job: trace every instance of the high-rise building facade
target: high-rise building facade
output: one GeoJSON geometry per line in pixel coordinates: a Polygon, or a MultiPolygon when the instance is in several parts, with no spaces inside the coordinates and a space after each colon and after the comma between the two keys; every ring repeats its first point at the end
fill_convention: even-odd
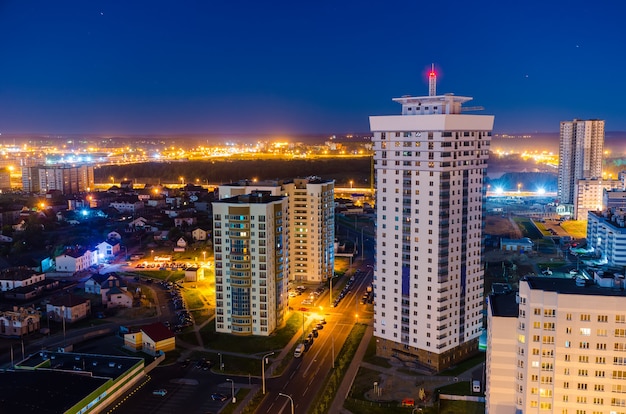
{"type": "Polygon", "coordinates": [[[558,196],[561,203],[574,205],[578,180],[589,178],[601,178],[604,140],[604,120],[575,120],[561,122],[560,127],[558,182],[558,196]]]}
{"type": "Polygon", "coordinates": [[[274,195],[282,195],[287,198],[290,212],[289,233],[289,279],[298,282],[323,282],[333,276],[334,266],[334,245],[335,231],[334,200],[334,180],[321,180],[318,176],[280,181],[253,182],[245,180],[240,182],[220,185],[218,190],[220,198],[249,193],[253,191],[268,191],[274,195]]]}
{"type": "Polygon", "coordinates": [[[288,246],[288,224],[289,220],[287,198],[280,196],[273,196],[265,191],[231,197],[213,203],[213,225],[216,292],[216,331],[241,335],[257,335],[266,336],[282,325],[287,308],[288,246]]]}
{"type": "Polygon", "coordinates": [[[491,312],[488,325],[490,341],[487,350],[486,385],[486,412],[499,414],[538,413],[626,413],[626,299],[623,275],[596,272],[587,279],[529,277],[519,283],[518,315],[491,312]]]}
{"type": "Polygon", "coordinates": [[[376,194],[376,266],[374,275],[375,303],[374,325],[378,355],[395,356],[417,362],[438,371],[454,364],[476,350],[482,327],[483,295],[482,231],[484,186],[483,179],[487,165],[494,116],[462,114],[462,105],[473,98],[451,95],[435,95],[431,74],[430,96],[394,98],[402,107],[402,115],[370,117],[374,154],[376,194]]]}

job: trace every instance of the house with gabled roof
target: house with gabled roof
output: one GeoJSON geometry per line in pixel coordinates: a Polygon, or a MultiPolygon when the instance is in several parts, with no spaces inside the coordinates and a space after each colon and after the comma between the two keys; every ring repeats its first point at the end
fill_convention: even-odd
{"type": "Polygon", "coordinates": [[[167,352],[175,349],[175,334],[171,331],[161,322],[157,322],[152,324],[140,327],[138,330],[124,334],[124,346],[134,350],[140,350],[149,354],[155,355],[161,352],[167,352]]]}
{"type": "Polygon", "coordinates": [[[46,307],[47,314],[53,320],[60,323],[64,318],[67,323],[72,323],[85,318],[91,314],[91,300],[70,293],[66,293],[61,295],[52,297],[46,307]]]}
{"type": "Polygon", "coordinates": [[[68,249],[62,254],[55,258],[56,265],[55,267],[57,272],[65,272],[76,273],[87,269],[93,265],[97,265],[98,250],[94,249],[78,247],[79,248],[68,249]]]}
{"type": "Polygon", "coordinates": [[[100,243],[96,246],[98,253],[98,257],[100,261],[110,260],[114,258],[120,251],[120,240],[116,239],[108,239],[100,243]]]}
{"type": "Polygon", "coordinates": [[[209,236],[209,232],[201,228],[196,228],[191,232],[193,240],[196,241],[206,241],[209,236]]]}

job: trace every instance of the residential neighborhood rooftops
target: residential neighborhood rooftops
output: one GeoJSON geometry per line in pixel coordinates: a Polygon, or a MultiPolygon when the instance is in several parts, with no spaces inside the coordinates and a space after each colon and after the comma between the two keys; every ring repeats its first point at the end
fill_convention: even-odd
{"type": "Polygon", "coordinates": [[[157,322],[152,324],[143,326],[142,325],[141,330],[153,340],[153,341],[158,342],[175,336],[175,334],[167,328],[162,322],[157,322]]]}

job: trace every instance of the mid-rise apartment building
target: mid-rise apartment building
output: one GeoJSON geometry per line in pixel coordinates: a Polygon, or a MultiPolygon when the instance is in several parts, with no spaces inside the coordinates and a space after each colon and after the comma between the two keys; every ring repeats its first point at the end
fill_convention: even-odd
{"type": "Polygon", "coordinates": [[[24,191],[35,193],[44,193],[51,190],[58,190],[65,194],[75,194],[92,190],[94,187],[94,167],[91,165],[54,165],[50,166],[38,165],[39,166],[22,167],[22,186],[24,191]]]}
{"type": "Polygon", "coordinates": [[[220,185],[218,190],[220,198],[228,198],[236,195],[247,194],[253,191],[267,191],[274,195],[281,195],[286,197],[290,211],[289,234],[289,280],[299,282],[323,282],[333,276],[334,266],[334,249],[335,227],[334,204],[334,181],[322,179],[318,177],[307,177],[276,181],[264,181],[260,182],[245,180],[235,183],[220,185]]]}
{"type": "Polygon", "coordinates": [[[216,291],[216,331],[241,335],[269,335],[284,322],[287,306],[288,262],[288,235],[289,213],[286,197],[273,196],[265,191],[231,197],[213,202],[213,226],[216,291]]]}
{"type": "Polygon", "coordinates": [[[479,337],[482,331],[483,293],[482,232],[484,183],[494,117],[490,115],[463,114],[462,105],[473,98],[449,94],[436,96],[432,83],[429,96],[407,96],[393,99],[403,107],[400,115],[370,117],[374,155],[376,194],[376,266],[374,274],[375,308],[374,326],[378,355],[394,356],[420,363],[434,370],[441,370],[460,361],[476,350],[479,337]]]}
{"type": "Polygon", "coordinates": [[[611,266],[626,266],[626,207],[613,207],[600,212],[589,212],[587,218],[587,240],[588,246],[594,249],[594,255],[604,263],[611,266]]]}
{"type": "Polygon", "coordinates": [[[506,318],[517,330],[495,328],[508,325],[504,321],[500,323],[490,315],[489,325],[491,341],[488,347],[487,370],[486,412],[499,414],[536,413],[626,413],[626,298],[623,275],[596,274],[588,279],[529,277],[520,281],[519,292],[518,316],[506,318]],[[516,359],[508,374],[495,361],[510,361],[512,357],[516,359]],[[511,339],[515,339],[515,346],[511,347],[511,339]]]}

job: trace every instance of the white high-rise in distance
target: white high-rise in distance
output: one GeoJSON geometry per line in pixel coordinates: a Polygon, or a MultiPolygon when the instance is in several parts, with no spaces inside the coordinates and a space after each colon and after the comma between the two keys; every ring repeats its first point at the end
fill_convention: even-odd
{"type": "Polygon", "coordinates": [[[435,95],[436,76],[433,69],[429,74],[429,96],[407,96],[393,99],[402,105],[402,115],[370,117],[374,154],[377,216],[375,287],[375,318],[374,325],[378,355],[393,356],[419,363],[438,371],[455,364],[477,350],[477,343],[483,327],[483,265],[482,261],[483,179],[486,170],[494,116],[462,114],[464,103],[473,98],[450,95],[435,95]]]}
{"type": "Polygon", "coordinates": [[[604,137],[604,120],[578,120],[564,121],[560,123],[560,134],[558,180],[558,196],[561,204],[575,204],[578,180],[592,178],[601,178],[604,137]]]}

